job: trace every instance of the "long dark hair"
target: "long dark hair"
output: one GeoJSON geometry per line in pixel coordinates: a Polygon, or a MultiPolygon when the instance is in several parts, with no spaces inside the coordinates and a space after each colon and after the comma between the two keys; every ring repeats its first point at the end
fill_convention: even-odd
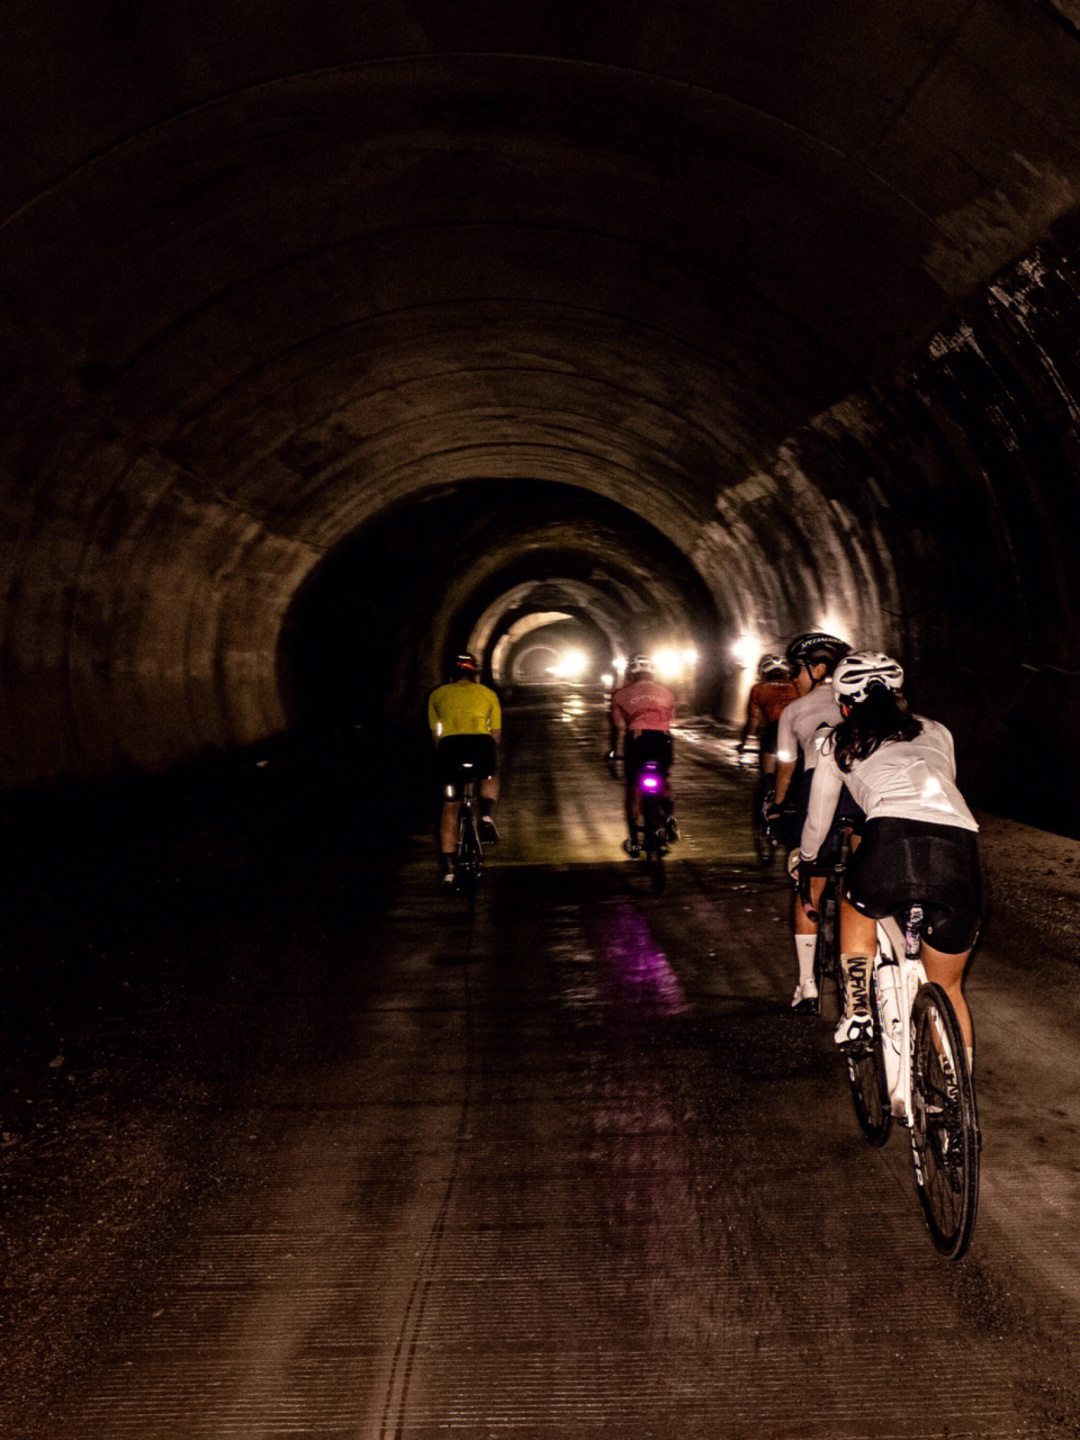
{"type": "Polygon", "coordinates": [[[923,731],[922,722],[912,714],[904,695],[881,684],[872,685],[863,701],[851,707],[848,714],[833,730],[833,754],[839,769],[849,774],[855,763],[869,757],[886,741],[911,741],[923,731]]]}

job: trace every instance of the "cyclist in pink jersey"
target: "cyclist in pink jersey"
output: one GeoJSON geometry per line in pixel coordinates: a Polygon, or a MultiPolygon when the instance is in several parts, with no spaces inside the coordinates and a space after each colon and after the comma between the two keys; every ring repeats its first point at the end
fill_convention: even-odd
{"type": "MultiPolygon", "coordinates": [[[[613,693],[611,701],[611,723],[616,736],[622,736],[625,779],[625,810],[629,836],[624,847],[632,858],[640,857],[640,835],[641,803],[637,783],[641,769],[647,761],[655,761],[666,778],[673,759],[671,730],[675,709],[675,696],[671,690],[654,679],[652,663],[646,655],[638,654],[631,659],[627,667],[627,683],[613,693]]],[[[669,789],[664,805],[668,840],[673,843],[680,836],[669,789]]]]}

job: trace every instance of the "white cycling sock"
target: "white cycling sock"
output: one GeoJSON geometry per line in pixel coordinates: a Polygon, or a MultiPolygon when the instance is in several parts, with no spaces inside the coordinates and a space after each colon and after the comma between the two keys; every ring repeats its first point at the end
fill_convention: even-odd
{"type": "Polygon", "coordinates": [[[813,934],[795,933],[794,938],[798,968],[798,976],[799,984],[813,980],[814,960],[817,936],[813,934]]]}

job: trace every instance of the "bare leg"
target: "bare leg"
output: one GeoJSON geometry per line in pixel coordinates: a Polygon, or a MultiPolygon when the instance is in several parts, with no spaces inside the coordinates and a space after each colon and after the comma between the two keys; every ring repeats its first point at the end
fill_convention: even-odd
{"type": "Polygon", "coordinates": [[[440,821],[439,837],[440,849],[443,854],[452,854],[456,851],[457,841],[458,820],[460,809],[460,801],[452,800],[444,800],[440,821]]]}
{"type": "Polygon", "coordinates": [[[872,957],[876,954],[877,944],[876,920],[863,914],[843,899],[840,909],[841,933],[841,948],[843,953],[872,957]]]}
{"type": "MultiPolygon", "coordinates": [[[[793,904],[793,919],[794,941],[797,969],[797,988],[794,1005],[809,1012],[812,1008],[812,997],[817,994],[814,978],[814,964],[818,923],[807,915],[800,897],[796,892],[793,904]]],[[[825,884],[825,876],[811,878],[810,895],[812,908],[817,911],[825,884]]]]}
{"type": "Polygon", "coordinates": [[[942,986],[949,998],[957,1015],[970,1054],[973,1046],[973,1028],[970,1013],[962,992],[962,978],[971,950],[958,954],[948,954],[935,950],[923,941],[921,953],[928,980],[942,986]]]}
{"type": "MultiPolygon", "coordinates": [[[[818,929],[818,922],[809,918],[802,904],[800,898],[796,893],[794,905],[794,930],[796,934],[817,935],[818,929]]],[[[826,876],[815,876],[811,878],[810,891],[812,908],[817,911],[826,882],[826,876]]]]}

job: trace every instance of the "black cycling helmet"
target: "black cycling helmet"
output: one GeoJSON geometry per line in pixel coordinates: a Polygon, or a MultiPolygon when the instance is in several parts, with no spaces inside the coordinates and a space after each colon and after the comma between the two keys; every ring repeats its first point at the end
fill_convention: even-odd
{"type": "Polygon", "coordinates": [[[478,660],[471,652],[461,652],[455,658],[451,667],[452,673],[457,677],[467,676],[471,678],[479,675],[480,667],[478,660]]]}
{"type": "Polygon", "coordinates": [[[871,689],[878,686],[896,692],[902,688],[904,673],[900,663],[882,652],[861,651],[848,654],[838,665],[834,675],[834,687],[837,700],[853,705],[861,704],[867,697],[871,689]]]}
{"type": "Polygon", "coordinates": [[[788,679],[790,674],[788,663],[784,656],[779,654],[764,654],[758,662],[757,672],[759,679],[764,680],[771,676],[788,679]]]}
{"type": "Polygon", "coordinates": [[[653,671],[653,663],[649,656],[643,653],[638,653],[633,656],[628,663],[626,673],[630,676],[652,675],[653,671]]]}
{"type": "Polygon", "coordinates": [[[827,674],[831,674],[841,659],[850,652],[851,646],[846,642],[826,632],[817,631],[803,633],[789,643],[786,653],[787,660],[796,672],[804,664],[807,668],[823,663],[827,666],[827,674]]]}

